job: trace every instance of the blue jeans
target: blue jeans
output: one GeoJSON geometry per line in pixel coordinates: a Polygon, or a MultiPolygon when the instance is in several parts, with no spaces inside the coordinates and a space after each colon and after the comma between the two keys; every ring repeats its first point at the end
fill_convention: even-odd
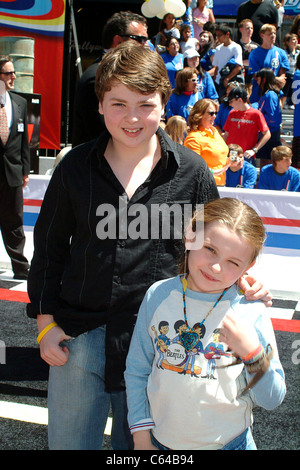
{"type": "MultiPolygon", "coordinates": [[[[223,448],[219,449],[220,450],[257,450],[254,440],[252,435],[251,428],[248,428],[240,435],[225,445],[223,448]]],[[[151,435],[152,443],[160,450],[170,450],[170,449],[164,446],[158,441],[155,438],[151,433],[151,435]]]]}
{"type": "Polygon", "coordinates": [[[101,327],[62,343],[68,347],[70,354],[67,363],[61,367],[50,367],[48,394],[49,421],[48,430],[49,446],[50,450],[100,450],[102,446],[102,441],[110,406],[112,406],[113,420],[111,436],[111,444],[114,450],[128,450],[132,448],[132,439],[127,422],[126,392],[106,393],[104,381],[105,365],[105,327],[101,327]]]}

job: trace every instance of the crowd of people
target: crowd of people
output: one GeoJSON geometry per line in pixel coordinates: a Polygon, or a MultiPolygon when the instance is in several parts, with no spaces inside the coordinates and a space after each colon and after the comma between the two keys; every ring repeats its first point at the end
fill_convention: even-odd
{"type": "MultiPolygon", "coordinates": [[[[103,54],[84,74],[79,83],[75,101],[73,146],[97,136],[100,129],[105,129],[103,118],[98,112],[97,100],[93,89],[96,69],[105,52],[130,37],[162,56],[172,88],[172,93],[165,107],[165,113],[160,125],[165,128],[169,119],[173,118],[167,130],[177,125],[183,129],[179,117],[185,118],[186,124],[182,136],[175,132],[179,141],[184,145],[189,145],[193,136],[198,134],[199,145],[193,145],[193,150],[204,158],[213,173],[218,185],[232,186],[231,172],[236,170],[236,163],[230,160],[229,144],[240,145],[244,151],[239,171],[244,176],[240,178],[239,186],[257,188],[261,169],[266,165],[273,165],[271,157],[272,150],[279,146],[292,149],[291,171],[296,168],[295,180],[300,168],[300,130],[298,120],[294,119],[293,139],[291,144],[282,139],[282,108],[289,108],[298,116],[300,106],[297,99],[300,43],[296,17],[290,32],[281,39],[281,32],[278,26],[278,12],[281,7],[278,2],[277,8],[270,2],[253,2],[249,0],[240,6],[237,15],[237,38],[228,25],[216,23],[211,4],[206,0],[198,0],[196,8],[191,9],[191,1],[186,1],[186,14],[181,18],[177,18],[170,12],[163,17],[157,34],[149,39],[145,18],[136,15],[131,37],[122,34],[127,22],[109,20],[103,30],[103,54]],[[203,151],[203,132],[190,123],[190,114],[202,99],[210,99],[216,104],[216,111],[209,133],[211,141],[211,156],[215,153],[214,159],[207,158],[207,153],[203,151]],[[248,183],[243,167],[246,161],[256,168],[257,184],[248,183]],[[218,152],[218,146],[214,147],[217,137],[215,129],[220,133],[226,145],[227,155],[218,152]],[[217,166],[211,166],[212,159],[217,166]]],[[[300,191],[300,178],[299,185],[282,185],[281,189],[276,184],[276,189],[300,191]]],[[[281,152],[282,158],[290,161],[288,149],[285,157],[281,152]]],[[[282,174],[282,182],[286,175],[282,174]]]]}
{"type": "MultiPolygon", "coordinates": [[[[232,186],[235,180],[239,187],[300,191],[300,165],[296,134],[291,145],[282,139],[282,108],[298,111],[299,104],[292,101],[294,75],[300,66],[297,60],[300,50],[297,34],[292,32],[285,35],[282,40],[282,47],[278,46],[278,26],[276,22],[276,8],[270,4],[265,5],[265,23],[258,25],[255,19],[244,17],[245,13],[252,17],[254,13],[248,10],[243,12],[244,5],[238,15],[238,38],[234,38],[232,30],[227,24],[216,24],[212,9],[207,7],[207,0],[200,0],[193,11],[189,6],[190,2],[185,2],[189,11],[179,20],[169,13],[162,19],[160,31],[154,38],[155,50],[160,53],[165,63],[173,90],[166,107],[166,114],[162,126],[173,116],[172,126],[181,125],[178,116],[186,119],[187,127],[178,140],[202,156],[212,171],[218,185],[232,186]],[[299,184],[286,184],[286,169],[281,176],[282,185],[265,185],[260,178],[260,170],[267,165],[276,172],[271,156],[273,149],[282,146],[281,158],[290,163],[290,170],[299,184]],[[205,137],[203,133],[202,114],[196,129],[193,116],[198,114],[201,99],[205,108],[206,99],[213,100],[214,119],[210,119],[209,134],[205,137]],[[230,160],[229,144],[239,145],[243,150],[243,154],[238,153],[239,167],[239,179],[232,178],[232,172],[237,173],[237,162],[230,160]],[[248,183],[248,174],[245,170],[245,163],[253,164],[258,179],[253,185],[252,174],[248,183]],[[228,152],[220,151],[219,140],[215,130],[219,132],[226,144],[224,148],[228,152]],[[208,156],[207,147],[208,135],[211,149],[208,156]],[[290,158],[290,146],[293,150],[290,158]],[[252,40],[253,35],[258,42],[252,40]]],[[[294,120],[295,130],[298,122],[294,120]]]]}
{"type": "MultiPolygon", "coordinates": [[[[299,18],[295,18],[291,31],[282,38],[278,22],[279,1],[277,7],[271,2],[253,2],[249,0],[238,9],[236,37],[229,25],[216,23],[211,3],[206,0],[198,0],[196,8],[191,9],[191,0],[186,0],[186,14],[181,18],[177,18],[170,12],[163,17],[157,34],[149,39],[146,19],[137,15],[131,38],[162,56],[172,88],[172,93],[165,107],[165,112],[160,125],[164,128],[172,117],[172,123],[165,128],[173,130],[177,123],[183,129],[179,116],[187,122],[182,135],[176,130],[177,139],[184,145],[190,145],[193,136],[198,134],[199,145],[192,145],[193,150],[204,158],[211,170],[218,185],[232,186],[231,172],[236,172],[236,163],[230,160],[229,144],[239,145],[243,150],[243,158],[240,162],[239,186],[257,188],[261,168],[267,165],[273,166],[271,155],[273,149],[279,146],[292,149],[291,171],[295,173],[296,181],[300,166],[300,127],[298,120],[294,119],[294,133],[292,142],[288,143],[282,137],[282,108],[291,109],[296,117],[300,111],[297,98],[298,80],[300,65],[300,39],[297,33],[299,18]],[[190,122],[193,107],[203,100],[213,100],[215,112],[208,135],[211,140],[211,159],[203,149],[203,129],[195,129],[195,123],[190,122]],[[244,173],[245,163],[252,163],[257,174],[257,184],[247,183],[247,177],[244,173]],[[216,143],[216,129],[222,137],[227,151],[226,159],[216,143]],[[216,166],[211,166],[214,160],[216,166]]],[[[103,118],[98,112],[97,100],[93,89],[96,69],[105,52],[131,37],[123,35],[127,24],[109,19],[103,31],[103,54],[84,74],[79,83],[75,101],[73,146],[97,136],[100,129],[105,129],[103,118]]],[[[299,186],[282,184],[282,189],[276,185],[276,189],[300,191],[300,175],[299,186]]],[[[290,153],[287,149],[282,157],[290,162],[290,153]]],[[[282,174],[283,183],[286,175],[282,174]]]]}

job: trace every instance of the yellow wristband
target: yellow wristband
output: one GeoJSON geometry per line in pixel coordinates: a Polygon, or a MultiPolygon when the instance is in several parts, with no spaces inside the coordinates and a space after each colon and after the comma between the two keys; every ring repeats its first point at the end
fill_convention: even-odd
{"type": "Polygon", "coordinates": [[[53,322],[51,323],[42,330],[40,334],[39,334],[37,338],[37,342],[40,344],[41,341],[45,334],[51,329],[56,326],[58,326],[59,325],[55,322],[53,322]]]}

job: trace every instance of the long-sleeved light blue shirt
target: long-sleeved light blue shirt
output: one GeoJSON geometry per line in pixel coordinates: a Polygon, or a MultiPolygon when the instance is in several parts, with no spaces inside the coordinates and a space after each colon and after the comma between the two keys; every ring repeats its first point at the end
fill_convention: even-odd
{"type": "Polygon", "coordinates": [[[129,415],[129,425],[132,432],[151,429],[156,439],[164,445],[172,449],[194,450],[199,449],[219,449],[239,435],[252,424],[252,406],[257,405],[270,410],[278,406],[282,401],[286,392],[284,374],[278,355],[275,337],[268,311],[262,302],[248,302],[237,290],[235,285],[228,290],[223,298],[204,323],[205,329],[199,325],[220,294],[200,293],[187,289],[186,296],[188,322],[196,336],[192,350],[187,351],[182,344],[181,335],[185,328],[183,310],[181,277],[177,277],[155,283],[147,292],[140,308],[128,356],[125,375],[129,415]],[[269,369],[249,393],[243,396],[238,396],[253,376],[248,373],[243,364],[222,368],[218,367],[231,364],[235,359],[225,343],[218,343],[218,334],[224,318],[228,313],[242,320],[251,328],[255,329],[264,348],[270,343],[274,352],[269,369]]]}

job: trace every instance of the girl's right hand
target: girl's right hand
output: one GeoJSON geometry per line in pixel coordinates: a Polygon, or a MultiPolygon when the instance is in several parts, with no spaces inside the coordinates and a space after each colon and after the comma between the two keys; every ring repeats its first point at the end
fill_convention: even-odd
{"type": "Polygon", "coordinates": [[[157,447],[154,446],[151,439],[150,432],[151,431],[146,430],[144,431],[138,431],[134,433],[133,434],[134,446],[134,450],[156,450],[157,452],[157,447]]]}
{"type": "Polygon", "coordinates": [[[233,315],[227,314],[223,321],[223,323],[220,332],[220,342],[226,343],[232,351],[233,351],[241,358],[245,357],[257,349],[260,343],[258,335],[254,327],[248,323],[239,318],[235,318],[233,315]]]}

